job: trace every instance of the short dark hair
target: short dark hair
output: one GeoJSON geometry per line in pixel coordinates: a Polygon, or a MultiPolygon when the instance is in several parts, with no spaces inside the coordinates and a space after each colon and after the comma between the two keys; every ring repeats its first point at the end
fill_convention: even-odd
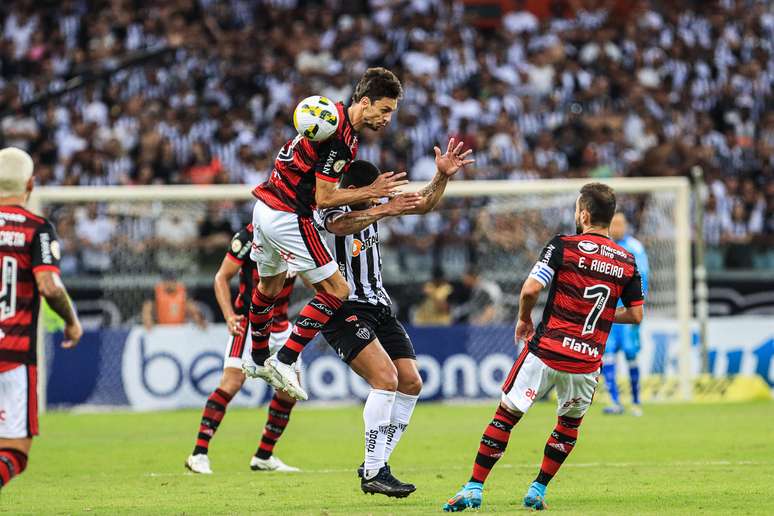
{"type": "Polygon", "coordinates": [[[590,222],[592,225],[605,226],[609,226],[616,210],[616,198],[613,189],[607,185],[600,183],[588,183],[582,187],[580,191],[579,206],[580,210],[587,210],[590,214],[591,218],[590,222]]]}
{"type": "Polygon", "coordinates": [[[346,188],[349,186],[353,186],[357,188],[367,186],[373,183],[380,174],[378,167],[368,161],[362,160],[356,160],[351,163],[348,170],[343,173],[340,183],[340,188],[346,188]]]}
{"type": "Polygon", "coordinates": [[[369,98],[371,102],[375,102],[383,97],[399,99],[403,96],[403,89],[399,80],[394,73],[382,67],[368,68],[355,87],[352,97],[352,102],[358,102],[365,97],[369,98]]]}

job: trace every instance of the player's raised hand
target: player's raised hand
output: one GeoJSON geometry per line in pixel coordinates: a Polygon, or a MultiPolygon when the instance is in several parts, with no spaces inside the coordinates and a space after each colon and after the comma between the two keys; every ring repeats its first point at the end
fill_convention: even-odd
{"type": "Polygon", "coordinates": [[[232,336],[242,336],[245,328],[242,325],[245,318],[243,315],[235,314],[229,317],[226,320],[228,331],[232,336]]]}
{"type": "Polygon", "coordinates": [[[64,332],[64,339],[62,342],[61,347],[64,349],[68,349],[73,348],[77,345],[83,334],[83,330],[79,321],[77,319],[74,323],[65,325],[64,332]]]}
{"type": "Polygon", "coordinates": [[[389,202],[384,205],[387,214],[391,216],[395,216],[403,214],[417,208],[422,200],[422,195],[418,193],[405,193],[393,197],[389,202]]]}
{"type": "Polygon", "coordinates": [[[455,144],[455,138],[450,138],[447,147],[446,153],[442,154],[439,147],[434,147],[436,168],[443,174],[448,177],[452,176],[461,168],[467,165],[474,163],[475,159],[468,158],[472,152],[472,148],[463,152],[463,142],[461,141],[455,144]]]}
{"type": "Polygon", "coordinates": [[[370,185],[371,192],[371,196],[376,198],[387,197],[392,197],[398,194],[400,187],[406,185],[409,181],[404,179],[408,173],[404,172],[397,173],[393,172],[385,172],[387,173],[380,174],[374,182],[370,185]]]}
{"type": "Polygon", "coordinates": [[[519,319],[516,326],[515,331],[515,341],[517,345],[520,340],[526,342],[530,340],[534,335],[535,331],[534,326],[531,319],[526,321],[519,319]]]}

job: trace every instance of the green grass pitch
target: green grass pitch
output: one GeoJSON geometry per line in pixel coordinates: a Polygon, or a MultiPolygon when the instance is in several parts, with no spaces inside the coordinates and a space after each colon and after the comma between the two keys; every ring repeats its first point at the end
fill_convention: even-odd
{"type": "MultiPolygon", "coordinates": [[[[355,470],[362,458],[361,413],[359,407],[323,408],[299,405],[276,451],[285,462],[303,468],[302,474],[253,473],[247,466],[265,419],[265,409],[230,409],[211,446],[212,476],[190,475],[182,465],[192,448],[200,414],[198,410],[157,413],[48,414],[42,418],[42,436],[34,441],[29,469],[0,493],[0,513],[17,514],[390,514],[440,514],[441,505],[467,480],[482,430],[493,413],[494,405],[449,405],[420,403],[408,431],[391,461],[396,475],[419,486],[417,492],[403,501],[361,494],[355,470]]],[[[551,512],[574,514],[774,514],[774,402],[759,402],[740,404],[647,406],[644,418],[603,416],[595,405],[582,425],[578,446],[549,487],[547,499],[551,512]]],[[[538,403],[513,431],[508,450],[492,472],[486,487],[482,513],[513,513],[536,474],[546,439],[555,422],[553,404],[538,403]]]]}

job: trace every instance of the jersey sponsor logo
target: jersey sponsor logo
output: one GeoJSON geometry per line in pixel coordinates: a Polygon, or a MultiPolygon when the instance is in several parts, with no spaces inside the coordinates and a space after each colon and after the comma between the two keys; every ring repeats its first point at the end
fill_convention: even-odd
{"type": "Polygon", "coordinates": [[[26,242],[26,236],[23,232],[9,231],[0,231],[0,246],[15,247],[23,247],[26,242]]]}
{"type": "Polygon", "coordinates": [[[618,249],[605,245],[601,246],[600,254],[609,258],[613,258],[618,257],[625,259],[628,257],[627,253],[618,249]]]}
{"type": "Polygon", "coordinates": [[[562,347],[567,348],[573,351],[583,353],[595,358],[599,356],[599,350],[591,345],[587,343],[578,340],[574,338],[564,337],[562,347]]]}
{"type": "Polygon", "coordinates": [[[584,240],[578,243],[578,247],[580,251],[586,254],[593,254],[597,253],[599,249],[599,245],[590,241],[584,240]]]}
{"type": "Polygon", "coordinates": [[[40,233],[41,255],[41,261],[44,263],[52,263],[51,242],[49,233],[40,233]]]}
{"type": "Polygon", "coordinates": [[[546,249],[546,251],[541,261],[547,264],[548,264],[555,249],[556,249],[554,245],[550,244],[546,249]]]}
{"type": "Polygon", "coordinates": [[[344,167],[346,164],[346,160],[337,160],[333,165],[333,170],[337,173],[341,172],[341,171],[344,167]]]}
{"type": "Polygon", "coordinates": [[[323,174],[330,175],[331,169],[335,169],[336,158],[338,154],[336,150],[331,150],[325,164],[323,170],[323,174]]]}
{"type": "Polygon", "coordinates": [[[537,391],[531,388],[528,388],[525,393],[525,396],[529,399],[533,401],[536,399],[537,395],[537,391]]]}
{"type": "Polygon", "coordinates": [[[53,257],[57,260],[61,260],[61,248],[59,242],[55,240],[51,242],[50,247],[51,253],[53,257]]]}
{"type": "Polygon", "coordinates": [[[353,239],[352,256],[357,257],[363,252],[378,244],[379,240],[378,238],[378,234],[375,234],[363,240],[355,238],[353,239]]]}
{"type": "Polygon", "coordinates": [[[27,217],[21,214],[12,213],[0,212],[0,219],[9,221],[22,223],[26,221],[27,217]]]}

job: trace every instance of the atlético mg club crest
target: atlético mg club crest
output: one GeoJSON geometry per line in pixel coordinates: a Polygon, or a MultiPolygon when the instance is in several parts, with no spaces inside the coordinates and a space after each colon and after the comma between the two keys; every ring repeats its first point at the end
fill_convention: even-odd
{"type": "Polygon", "coordinates": [[[370,340],[371,335],[370,334],[370,330],[366,327],[360,327],[356,332],[356,336],[361,339],[364,340],[370,340]]]}

